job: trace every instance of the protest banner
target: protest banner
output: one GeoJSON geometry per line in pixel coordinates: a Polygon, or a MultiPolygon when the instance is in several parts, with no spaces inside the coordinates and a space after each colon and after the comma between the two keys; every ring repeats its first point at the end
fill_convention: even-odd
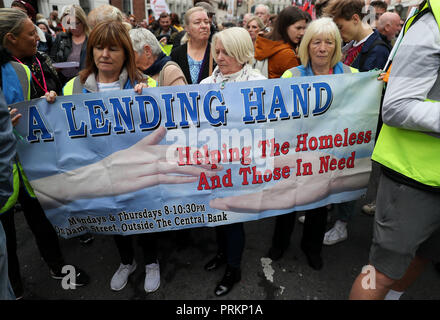
{"type": "Polygon", "coordinates": [[[169,6],[165,0],[151,0],[150,5],[153,12],[153,14],[156,20],[158,20],[160,16],[161,13],[165,12],[169,14],[170,12],[169,6]]]}
{"type": "Polygon", "coordinates": [[[127,90],[58,97],[53,105],[40,98],[15,105],[23,116],[16,129],[22,137],[17,146],[20,161],[29,180],[50,221],[60,235],[67,238],[87,232],[110,234],[131,234],[227,224],[264,218],[293,211],[304,210],[358,198],[365,192],[369,177],[382,87],[382,83],[376,80],[378,72],[215,84],[147,88],[140,94],[127,90]]]}

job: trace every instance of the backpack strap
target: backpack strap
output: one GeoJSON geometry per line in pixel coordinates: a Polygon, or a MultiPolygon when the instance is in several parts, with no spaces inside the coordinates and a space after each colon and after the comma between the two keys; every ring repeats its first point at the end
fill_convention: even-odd
{"type": "Polygon", "coordinates": [[[391,46],[387,43],[379,36],[371,45],[368,49],[367,52],[361,54],[359,64],[359,70],[363,69],[364,64],[369,53],[372,50],[377,46],[380,45],[384,46],[389,49],[390,52],[392,50],[391,46]]]}
{"type": "Polygon", "coordinates": [[[158,81],[157,86],[162,86],[164,81],[164,71],[167,66],[174,65],[180,68],[178,64],[176,62],[172,61],[168,61],[163,67],[159,74],[159,78],[158,81]]]}

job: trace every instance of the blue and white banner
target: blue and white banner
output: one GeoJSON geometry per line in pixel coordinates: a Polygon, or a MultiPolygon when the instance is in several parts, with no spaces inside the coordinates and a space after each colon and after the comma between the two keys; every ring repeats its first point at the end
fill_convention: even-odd
{"type": "Polygon", "coordinates": [[[30,182],[49,219],[62,237],[72,237],[86,232],[106,234],[131,234],[227,224],[258,219],[290,212],[309,209],[358,198],[365,192],[371,168],[370,157],[373,149],[382,87],[382,83],[376,80],[378,72],[267,80],[234,83],[153,88],[144,89],[142,95],[129,90],[58,97],[55,103],[49,105],[43,98],[15,105],[23,115],[16,129],[21,136],[18,146],[19,159],[30,182]]]}

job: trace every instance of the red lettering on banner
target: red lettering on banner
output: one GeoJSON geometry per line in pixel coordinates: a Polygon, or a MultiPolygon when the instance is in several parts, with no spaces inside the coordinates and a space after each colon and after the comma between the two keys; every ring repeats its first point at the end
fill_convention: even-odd
{"type": "Polygon", "coordinates": [[[355,152],[354,150],[347,159],[343,158],[342,158],[338,160],[334,158],[331,158],[331,156],[326,156],[320,157],[320,168],[319,172],[320,174],[325,173],[329,171],[333,171],[337,169],[342,170],[345,168],[354,168],[355,152]]]}
{"type": "Polygon", "coordinates": [[[344,135],[339,134],[331,135],[324,135],[317,137],[311,136],[307,133],[301,134],[297,136],[296,152],[307,151],[313,151],[317,149],[321,150],[326,149],[330,149],[334,147],[344,147],[351,146],[355,144],[369,143],[371,140],[371,130],[364,132],[364,131],[349,133],[349,128],[343,129],[344,135]]]}

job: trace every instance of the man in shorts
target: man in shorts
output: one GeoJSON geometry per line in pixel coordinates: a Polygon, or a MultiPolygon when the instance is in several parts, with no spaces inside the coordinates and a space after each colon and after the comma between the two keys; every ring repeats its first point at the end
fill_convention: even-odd
{"type": "Polygon", "coordinates": [[[419,275],[428,261],[439,256],[440,231],[440,77],[439,73],[440,63],[440,0],[430,0],[431,10],[426,3],[421,3],[421,12],[426,12],[406,25],[405,35],[394,59],[384,100],[382,114],[384,124],[380,133],[372,158],[381,165],[381,174],[376,202],[376,211],[372,244],[370,251],[369,264],[354,282],[349,299],[383,299],[391,292],[397,300],[403,292],[419,275]]]}

